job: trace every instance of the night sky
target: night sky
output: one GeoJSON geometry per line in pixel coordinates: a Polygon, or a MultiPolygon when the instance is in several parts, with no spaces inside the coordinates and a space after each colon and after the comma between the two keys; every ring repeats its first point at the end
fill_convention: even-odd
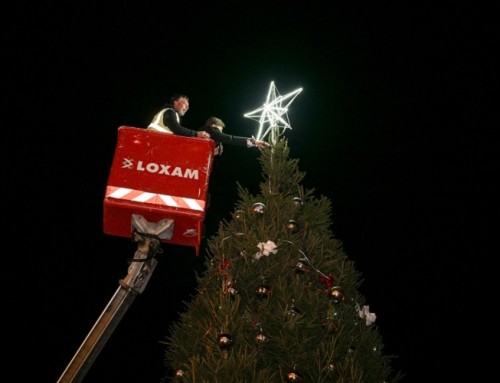
{"type": "MultiPolygon", "coordinates": [[[[242,115],[263,105],[271,80],[282,95],[302,87],[288,114],[293,129],[286,132],[292,158],[299,158],[299,168],[307,173],[303,185],[332,200],[333,233],[364,278],[361,289],[376,319],[387,353],[397,356],[392,366],[408,374],[404,382],[449,381],[449,375],[485,372],[478,366],[484,336],[478,333],[491,315],[479,302],[486,290],[485,263],[488,251],[491,182],[493,174],[493,117],[492,94],[499,75],[493,61],[496,22],[491,22],[488,10],[479,7],[409,4],[328,5],[329,10],[310,2],[281,8],[268,2],[252,2],[252,6],[181,4],[157,7],[70,5],[50,12],[41,5],[5,12],[3,62],[5,116],[3,134],[5,248],[4,257],[5,334],[8,354],[27,367],[11,369],[11,381],[56,382],[125,276],[136,246],[130,239],[106,235],[102,232],[103,200],[119,126],[146,127],[152,117],[173,93],[186,93],[192,104],[182,123],[197,130],[210,115],[224,119],[227,133],[244,136],[256,134],[258,124],[242,115]]],[[[159,382],[164,373],[162,340],[189,296],[195,292],[195,273],[203,270],[204,242],[197,258],[193,248],[165,244],[156,269],[144,293],[138,296],[88,373],[85,382],[159,382]]],[[[208,236],[216,232],[220,219],[229,218],[237,198],[237,182],[257,194],[261,179],[257,150],[226,146],[223,156],[216,158],[210,183],[211,205],[206,218],[208,236]]]]}

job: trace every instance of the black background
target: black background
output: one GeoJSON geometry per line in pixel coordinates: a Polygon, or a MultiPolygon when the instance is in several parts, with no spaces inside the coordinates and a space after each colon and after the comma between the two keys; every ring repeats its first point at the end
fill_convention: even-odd
{"type": "MultiPolygon", "coordinates": [[[[407,374],[405,382],[446,381],[453,375],[482,374],[483,341],[490,335],[479,332],[495,323],[485,298],[489,227],[494,166],[493,159],[493,90],[498,79],[492,55],[498,42],[489,11],[477,5],[372,3],[361,6],[306,3],[282,7],[270,2],[252,2],[252,6],[228,4],[143,6],[73,5],[51,9],[38,5],[3,13],[4,118],[3,141],[5,253],[4,258],[6,308],[3,319],[9,359],[12,380],[56,382],[127,272],[127,261],[137,248],[129,239],[104,235],[102,231],[102,204],[119,125],[145,127],[164,102],[177,92],[190,95],[191,105],[183,124],[197,129],[209,115],[223,118],[230,133],[246,136],[256,134],[256,123],[242,115],[262,105],[272,80],[281,94],[303,87],[288,113],[293,129],[286,132],[293,158],[299,158],[300,169],[306,172],[305,186],[333,200],[333,231],[363,276],[362,289],[384,340],[386,353],[398,356],[393,365],[407,374]]],[[[204,250],[196,257],[193,248],[166,246],[146,291],[138,297],[87,374],[87,382],[159,382],[164,372],[162,340],[194,288],[195,272],[203,270],[204,250]]],[[[223,157],[217,158],[211,181],[212,204],[207,215],[207,233],[215,233],[219,219],[228,218],[237,198],[236,181],[256,193],[261,179],[256,151],[226,146],[223,157]]]]}

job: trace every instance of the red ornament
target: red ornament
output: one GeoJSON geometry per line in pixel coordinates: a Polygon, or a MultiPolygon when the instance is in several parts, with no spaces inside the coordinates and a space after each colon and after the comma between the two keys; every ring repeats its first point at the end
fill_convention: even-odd
{"type": "Polygon", "coordinates": [[[326,275],[321,275],[320,278],[320,282],[324,284],[325,288],[325,290],[328,290],[332,285],[334,281],[336,281],[335,277],[330,273],[328,277],[324,276],[326,275]]]}
{"type": "Polygon", "coordinates": [[[223,259],[221,263],[218,264],[218,267],[220,271],[229,269],[230,267],[230,263],[225,259],[223,259]]]}

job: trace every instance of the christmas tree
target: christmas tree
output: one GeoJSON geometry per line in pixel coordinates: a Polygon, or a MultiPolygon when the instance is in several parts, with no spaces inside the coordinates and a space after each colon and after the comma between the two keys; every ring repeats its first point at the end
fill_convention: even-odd
{"type": "Polygon", "coordinates": [[[305,175],[299,168],[299,160],[290,158],[288,142],[279,132],[279,125],[275,119],[270,130],[270,147],[262,150],[259,156],[263,179],[255,196],[237,182],[239,196],[230,220],[223,220],[214,236],[207,241],[207,254],[204,271],[196,276],[197,282],[196,292],[176,322],[172,324],[166,340],[165,363],[168,369],[167,381],[196,383],[207,382],[239,383],[304,382],[395,382],[401,379],[400,373],[395,374],[391,367],[392,356],[384,354],[382,340],[375,323],[376,315],[370,312],[359,289],[361,276],[342,249],[342,244],[331,232],[331,201],[324,196],[316,197],[313,190],[305,190],[301,183],[305,175]]]}

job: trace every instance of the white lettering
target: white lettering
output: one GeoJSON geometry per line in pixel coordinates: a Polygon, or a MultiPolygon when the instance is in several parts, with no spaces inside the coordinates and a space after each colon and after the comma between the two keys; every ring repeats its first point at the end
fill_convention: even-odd
{"type": "Polygon", "coordinates": [[[148,163],[146,167],[146,170],[151,173],[157,173],[159,169],[159,165],[155,163],[148,163]]]}
{"type": "Polygon", "coordinates": [[[179,168],[181,167],[176,167],[171,174],[173,176],[183,177],[182,173],[182,169],[179,168]]]}
{"type": "Polygon", "coordinates": [[[183,177],[185,178],[196,179],[196,180],[200,178],[199,177],[198,170],[188,169],[186,169],[186,170],[183,177]]]}
{"type": "Polygon", "coordinates": [[[160,165],[162,169],[159,174],[171,175],[169,173],[169,171],[170,165],[164,165],[162,164],[160,165]]]}
{"type": "Polygon", "coordinates": [[[180,167],[176,167],[170,172],[171,165],[153,163],[153,162],[145,164],[141,161],[138,160],[136,170],[139,171],[146,171],[153,174],[159,174],[169,176],[173,176],[182,178],[186,178],[198,180],[199,178],[199,171],[196,169],[189,169],[191,168],[184,169],[180,167]]]}

